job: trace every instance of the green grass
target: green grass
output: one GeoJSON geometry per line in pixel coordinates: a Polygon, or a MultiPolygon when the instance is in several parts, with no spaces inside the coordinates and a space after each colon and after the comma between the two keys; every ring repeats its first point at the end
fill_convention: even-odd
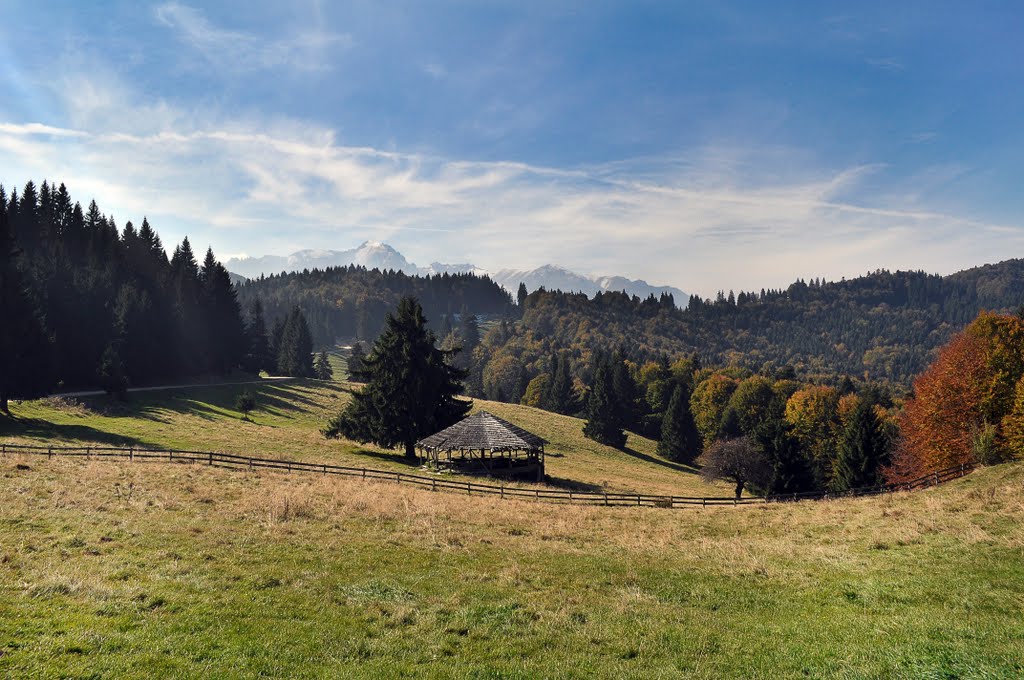
{"type": "MultiPolygon", "coordinates": [[[[0,677],[638,677],[1018,678],[1024,668],[1024,465],[989,467],[943,487],[915,493],[839,501],[677,510],[559,506],[436,493],[390,484],[314,476],[232,471],[201,466],[10,457],[0,459],[0,677]]],[[[295,456],[366,458],[384,466],[394,454],[316,439],[320,420],[345,400],[345,385],[312,382],[261,386],[264,406],[249,425],[231,410],[236,387],[139,396],[130,406],[55,409],[40,402],[17,406],[18,423],[3,422],[0,439],[37,440],[44,436],[120,438],[186,447],[208,437],[232,446],[253,445],[295,456]]],[[[693,476],[631,454],[617,453],[577,440],[579,421],[516,407],[480,404],[545,436],[566,453],[554,474],[599,484],[602,477],[657,486],[676,475],[689,484],[693,476]]],[[[645,456],[652,443],[630,440],[631,448],[645,456]]]]}
{"type": "Polygon", "coordinates": [[[1011,677],[1024,671],[1024,572],[1021,492],[1024,476],[1020,468],[989,469],[941,489],[880,499],[683,511],[562,507],[434,494],[392,485],[274,474],[252,475],[203,467],[27,459],[2,461],[0,496],[0,674],[81,677],[178,675],[232,677],[415,676],[448,677],[1011,677]]]}
{"type": "MultiPolygon", "coordinates": [[[[107,397],[82,398],[77,406],[65,407],[48,400],[15,404],[12,409],[17,421],[0,421],[0,440],[10,443],[98,443],[147,447],[205,450],[410,471],[400,452],[324,438],[319,431],[348,401],[351,387],[347,382],[305,380],[240,386],[207,386],[175,390],[133,393],[124,405],[107,397]],[[246,421],[235,408],[236,396],[244,390],[255,392],[258,405],[246,421]]],[[[655,456],[656,442],[631,434],[624,452],[592,442],[582,436],[582,421],[531,408],[478,400],[474,404],[520,425],[551,441],[545,466],[553,484],[566,488],[686,495],[729,495],[726,486],[709,486],[698,479],[694,470],[655,456]]]]}

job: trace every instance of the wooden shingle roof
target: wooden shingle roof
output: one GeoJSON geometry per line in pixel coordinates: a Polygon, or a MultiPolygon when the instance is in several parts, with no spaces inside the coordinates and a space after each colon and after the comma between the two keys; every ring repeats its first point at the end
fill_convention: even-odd
{"type": "Polygon", "coordinates": [[[418,442],[416,447],[434,451],[480,450],[499,451],[536,451],[542,448],[546,440],[486,411],[480,411],[445,429],[418,442]]]}

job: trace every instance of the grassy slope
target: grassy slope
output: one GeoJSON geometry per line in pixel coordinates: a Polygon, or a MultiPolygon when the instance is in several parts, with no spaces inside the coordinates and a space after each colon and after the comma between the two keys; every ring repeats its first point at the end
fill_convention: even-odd
{"type": "MultiPolygon", "coordinates": [[[[348,400],[349,384],[311,380],[250,386],[203,387],[169,391],[134,393],[129,403],[122,405],[103,397],[83,399],[81,408],[56,408],[44,401],[15,405],[12,410],[20,420],[13,423],[0,421],[0,441],[30,443],[59,441],[223,451],[233,453],[322,461],[347,465],[409,470],[397,452],[324,439],[318,431],[348,400]],[[235,397],[244,389],[256,390],[259,409],[251,415],[252,422],[245,422],[234,409],[235,397]]],[[[709,487],[697,478],[693,470],[656,457],[654,441],[631,435],[624,453],[598,444],[581,436],[582,421],[525,407],[477,400],[474,408],[485,408],[550,440],[547,472],[558,485],[573,487],[686,495],[729,495],[726,486],[709,487]]]]}
{"type": "Polygon", "coordinates": [[[938,489],[873,499],[684,511],[553,506],[439,494],[386,484],[281,474],[251,474],[194,466],[25,459],[0,461],[0,675],[288,677],[410,675],[492,677],[788,677],[1008,677],[1024,673],[1024,467],[990,468],[938,489]]]}

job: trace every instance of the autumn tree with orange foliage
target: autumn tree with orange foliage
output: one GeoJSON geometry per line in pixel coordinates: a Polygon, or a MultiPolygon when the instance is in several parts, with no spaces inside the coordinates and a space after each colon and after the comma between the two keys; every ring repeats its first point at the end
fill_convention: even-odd
{"type": "Polygon", "coordinates": [[[979,458],[979,440],[986,440],[985,448],[992,449],[990,433],[995,426],[995,457],[1015,454],[1007,446],[1000,426],[1013,409],[1018,381],[1024,376],[1024,319],[984,312],[941,350],[936,360],[914,383],[915,397],[907,402],[900,423],[901,439],[886,477],[893,482],[905,481],[930,472],[965,463],[976,462],[979,458]]]}

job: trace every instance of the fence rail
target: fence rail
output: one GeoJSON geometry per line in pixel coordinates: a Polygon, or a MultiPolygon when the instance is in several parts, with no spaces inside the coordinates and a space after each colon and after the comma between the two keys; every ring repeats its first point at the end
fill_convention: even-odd
{"type": "Polygon", "coordinates": [[[266,469],[351,477],[374,481],[384,481],[411,485],[434,491],[444,491],[502,498],[577,505],[659,507],[666,508],[731,506],[812,500],[825,500],[844,497],[866,496],[931,487],[961,477],[974,469],[974,463],[967,463],[940,470],[904,483],[854,489],[841,493],[811,492],[740,498],[728,497],[707,497],[557,490],[485,484],[454,479],[369,468],[360,468],[302,461],[283,460],[206,451],[99,446],[37,446],[10,444],[0,444],[0,455],[12,454],[69,457],[104,458],[198,464],[244,470],[266,469]]]}

